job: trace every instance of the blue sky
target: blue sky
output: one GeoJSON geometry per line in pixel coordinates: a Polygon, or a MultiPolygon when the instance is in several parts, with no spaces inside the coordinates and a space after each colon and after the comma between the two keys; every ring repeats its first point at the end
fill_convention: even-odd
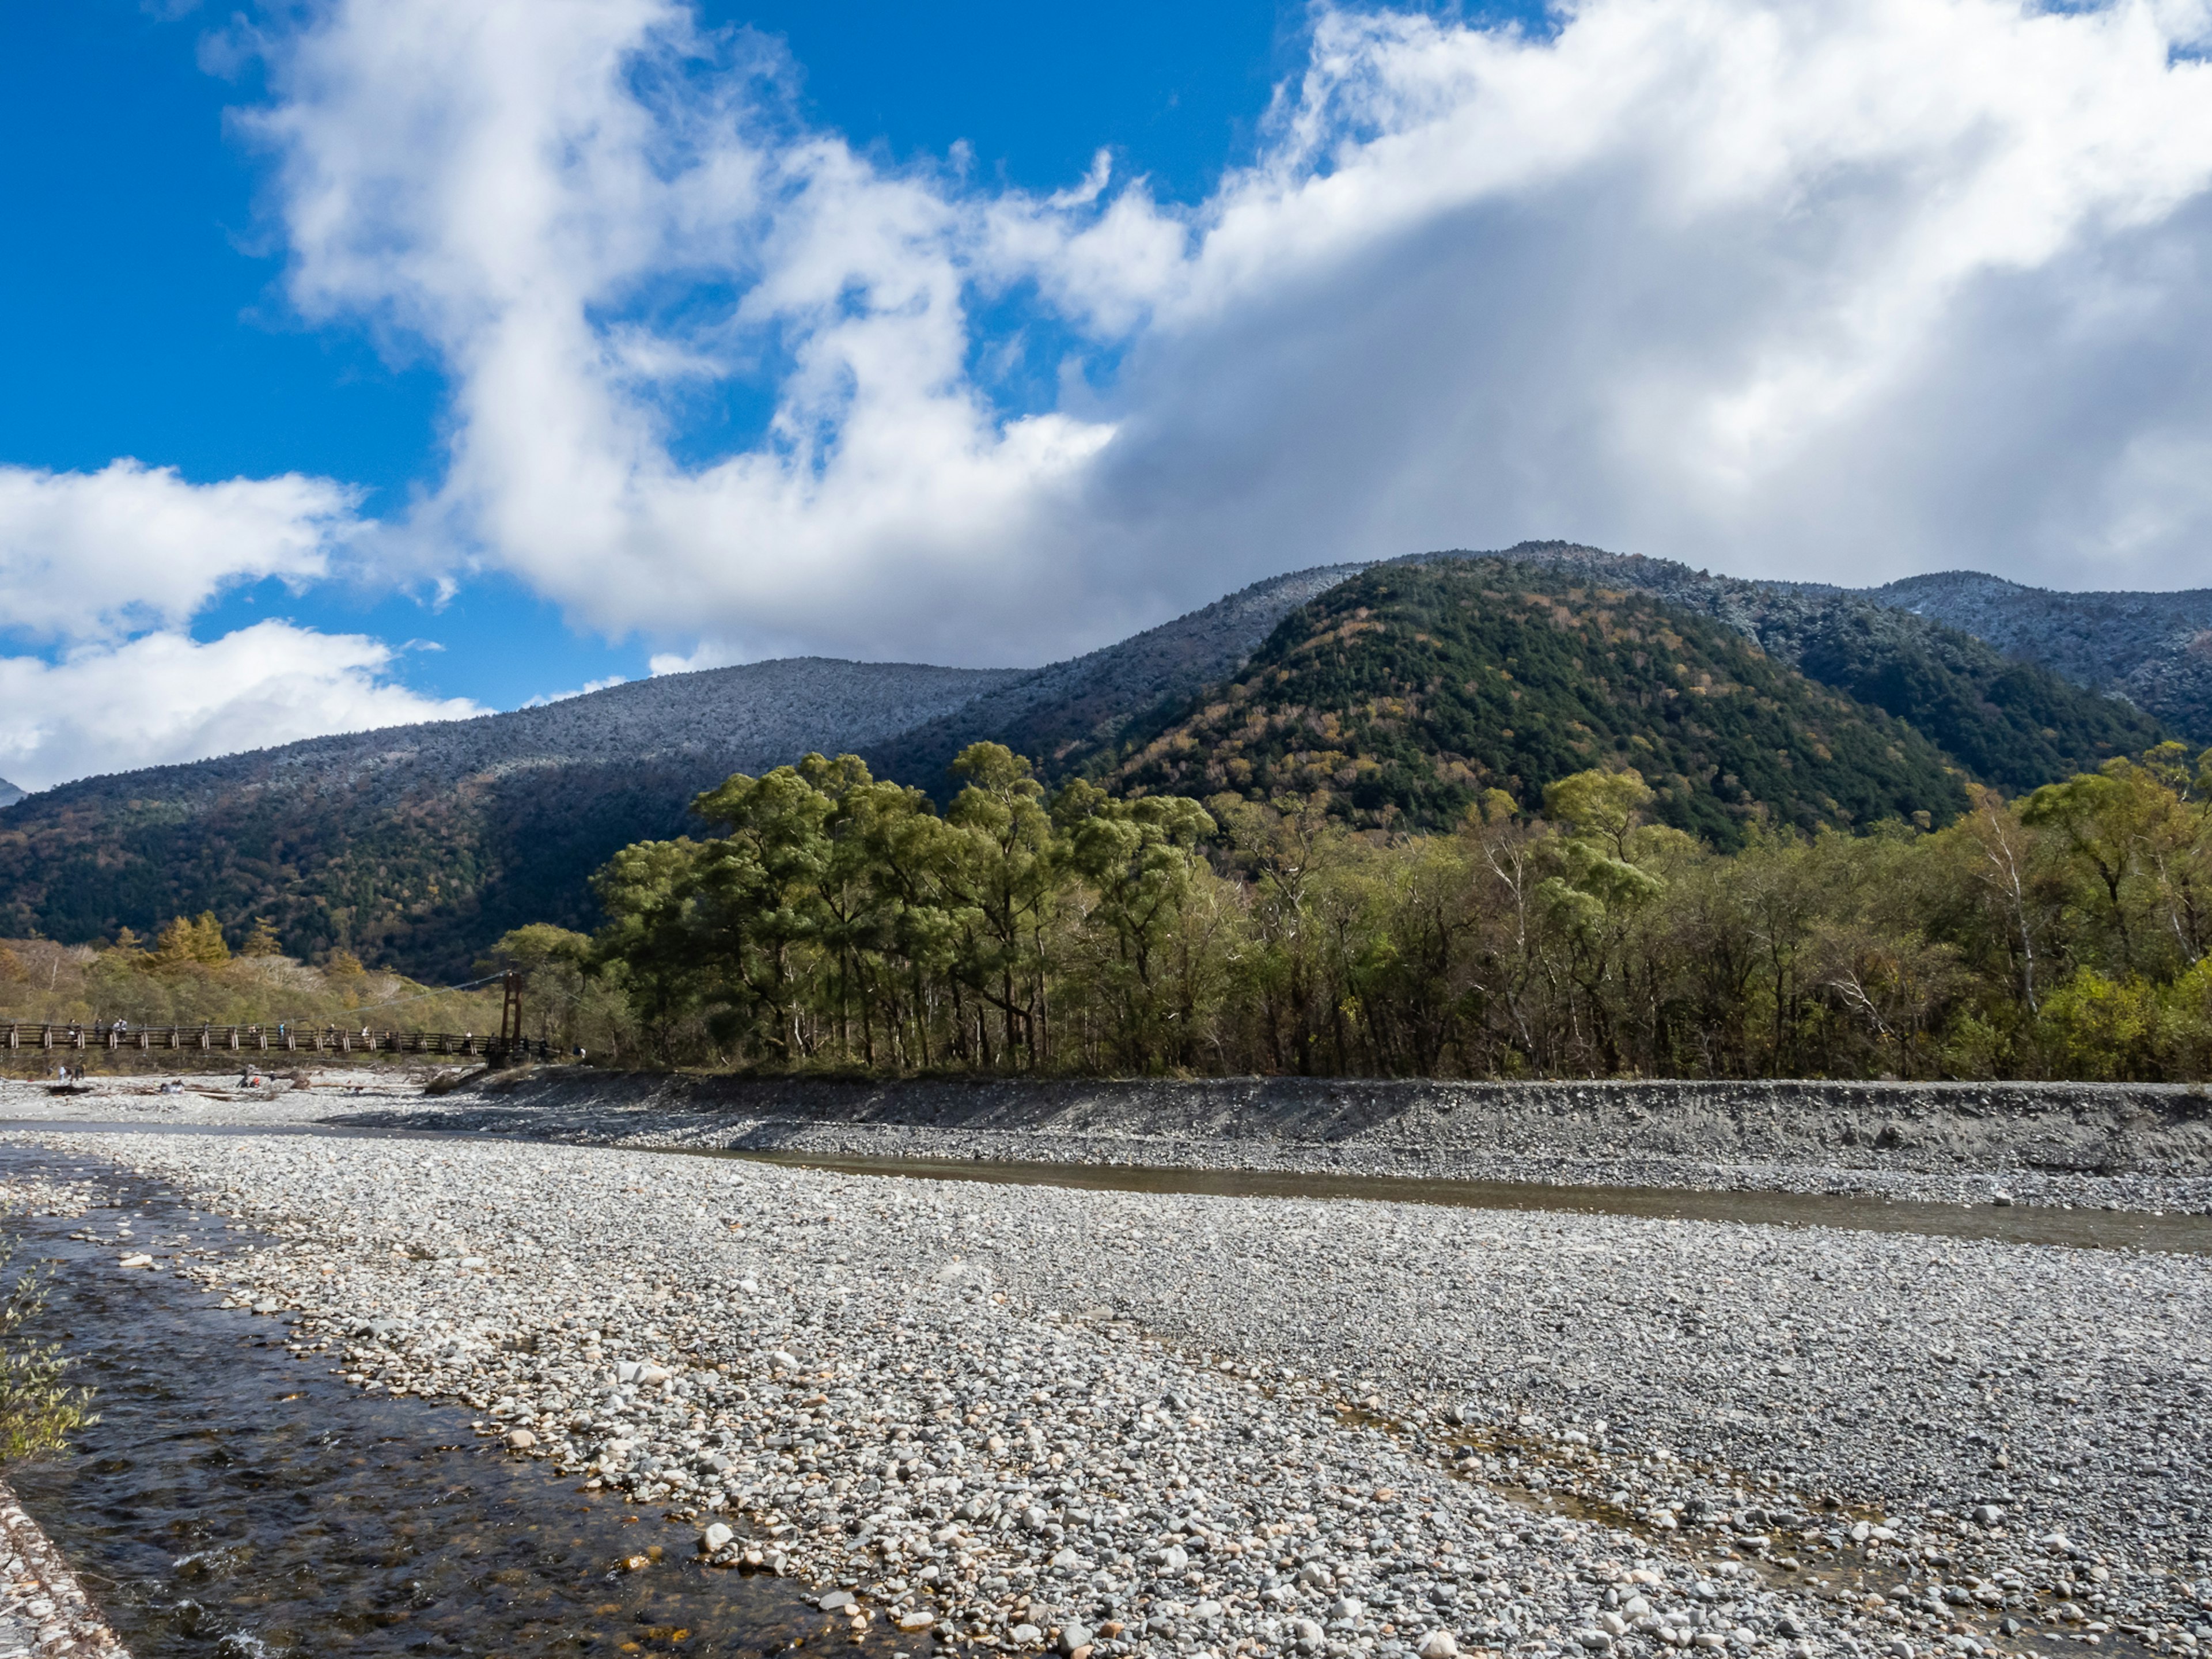
{"type": "Polygon", "coordinates": [[[1097,646],[1285,568],[1553,536],[1740,572],[1864,582],[1966,565],[2053,586],[2179,586],[2212,578],[2212,106],[2207,0],[2051,9],[2000,0],[1582,0],[1553,9],[1129,3],[1101,14],[994,3],[934,9],[855,0],[749,6],[664,0],[315,0],[234,11],[160,0],[12,8],[0,26],[0,178],[15,256],[0,263],[0,775],[26,783],[522,702],[623,677],[799,652],[981,664],[1038,663],[1097,646]]]}
{"type": "MultiPolygon", "coordinates": [[[[11,389],[0,407],[0,461],[63,471],[95,471],[119,454],[173,466],[196,483],[301,470],[367,486],[370,511],[386,510],[437,483],[447,380],[434,360],[354,327],[306,325],[281,289],[287,246],[266,213],[267,159],[226,118],[267,95],[258,62],[210,52],[210,15],[198,7],[170,15],[138,0],[73,0],[70,5],[11,8],[0,58],[0,133],[8,213],[29,257],[0,262],[0,336],[11,389]]],[[[1176,198],[1201,200],[1224,166],[1249,158],[1273,82],[1294,61],[1304,8],[1236,0],[1200,7],[1138,0],[1116,8],[1111,27],[1076,9],[990,3],[939,10],[878,0],[702,7],[705,25],[754,30],[783,43],[799,72],[806,116],[897,161],[942,156],[965,142],[984,175],[1048,191],[1081,176],[1103,143],[1176,198]]],[[[425,693],[507,707],[610,676],[646,674],[649,646],[565,625],[559,607],[495,572],[439,603],[352,583],[295,592],[274,579],[232,588],[192,620],[204,641],[269,615],[447,647],[411,656],[403,677],[425,693]]],[[[720,453],[729,434],[709,427],[690,435],[700,453],[720,453]]],[[[738,400],[757,426],[758,397],[738,400]]]]}

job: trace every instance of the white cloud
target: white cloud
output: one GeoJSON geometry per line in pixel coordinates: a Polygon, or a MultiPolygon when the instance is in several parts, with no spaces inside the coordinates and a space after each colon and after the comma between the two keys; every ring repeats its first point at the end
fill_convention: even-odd
{"type": "Polygon", "coordinates": [[[2072,586],[2196,580],[2212,521],[2212,70],[2184,50],[2212,29],[2203,0],[2130,0],[2088,11],[1983,0],[1580,0],[1542,37],[1389,14],[1317,13],[1307,70],[1280,91],[1260,157],[1194,211],[1164,209],[1103,167],[1048,197],[974,187],[957,166],[892,171],[792,117],[775,59],[701,29],[677,0],[331,0],[266,49],[276,100],[252,124],[276,154],[298,304],[427,342],[453,377],[451,470],[410,533],[505,565],[600,629],[644,631],[683,659],[807,649],[963,661],[1039,660],[1294,565],[1554,533],[1745,571],[1859,580],[1962,563],[2072,586]],[[1055,406],[1002,410],[975,302],[1027,292],[1073,353],[1055,406]],[[776,405],[766,439],[700,465],[696,392],[731,377],[765,381],[776,405]]]}
{"type": "Polygon", "coordinates": [[[629,683],[629,677],[619,673],[588,681],[580,687],[566,690],[536,695],[527,699],[521,706],[525,708],[538,708],[587,695],[629,683]]]}
{"type": "Polygon", "coordinates": [[[383,678],[395,656],[388,646],[365,636],[328,635],[270,620],[203,644],[176,632],[155,632],[118,644],[82,644],[53,662],[29,657],[0,658],[0,774],[26,789],[39,789],[70,778],[229,753],[330,732],[468,716],[485,712],[465,700],[428,700],[383,678]]]}
{"type": "Polygon", "coordinates": [[[197,484],[185,482],[173,468],[154,468],[125,458],[94,473],[64,473],[0,465],[0,631],[44,640],[105,640],[154,627],[174,628],[186,622],[228,584],[275,576],[299,581],[327,574],[333,551],[358,532],[358,492],[331,481],[296,475],[197,484]]]}

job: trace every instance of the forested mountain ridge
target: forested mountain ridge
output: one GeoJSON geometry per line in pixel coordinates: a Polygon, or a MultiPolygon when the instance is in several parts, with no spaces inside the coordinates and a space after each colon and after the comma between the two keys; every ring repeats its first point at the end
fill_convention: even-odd
{"type": "Polygon", "coordinates": [[[1567,571],[1498,559],[1437,560],[1375,568],[1334,587],[1285,619],[1239,675],[1091,763],[1088,770],[1117,793],[1238,794],[1257,800],[1326,791],[1357,825],[1423,830],[1448,829],[1491,789],[1533,808],[1546,785],[1590,768],[1634,767],[1656,793],[1652,816],[1725,848],[1737,844],[1752,819],[1812,830],[1919,815],[1946,822],[1966,805],[1965,780],[1938,748],[1909,724],[1804,678],[1729,627],[1644,592],[1592,584],[1567,571]]]}
{"type": "Polygon", "coordinates": [[[875,772],[940,793],[947,793],[951,762],[969,743],[998,741],[1058,772],[1070,758],[1112,743],[1128,725],[1237,670],[1287,613],[1369,566],[1344,564],[1314,568],[1258,582],[1188,615],[1080,658],[1048,666],[983,691],[958,708],[862,752],[875,772]]]}
{"type": "Polygon", "coordinates": [[[4,808],[24,798],[27,793],[3,778],[0,778],[0,808],[4,808]]]}
{"type": "Polygon", "coordinates": [[[2122,696],[2195,742],[2212,743],[2212,588],[2166,592],[2052,592],[1974,572],[1946,572],[1911,577],[1863,592],[1863,598],[1969,632],[2009,657],[2043,665],[2075,683],[2122,696]]]}
{"type": "Polygon", "coordinates": [[[799,659],[658,678],[507,714],[313,739],[283,747],[72,782],[0,811],[0,934],[41,933],[66,941],[110,938],[123,926],[149,934],[173,915],[211,910],[240,938],[258,916],[271,921],[289,951],[310,957],[339,947],[424,976],[465,972],[484,947],[510,928],[535,920],[587,927],[598,918],[587,878],[621,846],[684,831],[690,798],[735,772],[762,772],[814,750],[877,752],[904,733],[902,774],[937,784],[950,757],[975,737],[1007,731],[1040,744],[1118,729],[1118,721],[1233,670],[1285,613],[1358,566],[1275,577],[1082,659],[1033,670],[969,670],[799,659]]]}
{"type": "MultiPolygon", "coordinates": [[[[688,829],[686,802],[732,772],[760,772],[814,750],[861,752],[880,774],[946,794],[945,763],[967,744],[988,738],[1034,757],[1049,779],[1097,769],[1184,714],[1201,686],[1229,680],[1290,613],[1374,566],[1346,563],[1277,576],[1088,656],[1036,670],[977,671],[801,659],[658,678],[482,719],[357,733],[64,785],[0,807],[0,933],[90,941],[210,909],[238,939],[267,916],[290,951],[313,958],[341,947],[423,976],[461,970],[507,928],[532,920],[589,927],[598,918],[586,878],[616,848],[688,829]]],[[[1497,555],[1605,586],[1650,593],[1724,626],[1775,660],[1900,718],[1971,775],[2018,792],[2157,741],[2159,726],[2128,704],[2087,692],[1949,628],[1866,595],[1713,576],[1675,562],[1544,542],[1497,555]]],[[[1881,805],[1835,795],[1838,823],[1881,805]]],[[[1474,556],[1434,553],[1384,568],[1474,556]]]]}
{"type": "Polygon", "coordinates": [[[817,747],[859,748],[1016,677],[1007,672],[800,659],[665,677],[478,720],[391,728],[64,784],[0,811],[0,933],[41,933],[66,942],[112,937],[123,926],[149,935],[171,916],[212,910],[240,938],[258,917],[269,919],[292,954],[313,957],[337,947],[425,975],[463,972],[489,940],[528,921],[588,924],[595,915],[585,880],[616,849],[641,837],[680,832],[690,798],[735,771],[761,771],[817,747]]]}
{"type": "MultiPolygon", "coordinates": [[[[1610,586],[1650,594],[1723,624],[1784,665],[1911,723],[1978,778],[2016,793],[2117,754],[2140,752],[2165,735],[2159,721],[2120,697],[2071,682],[2052,668],[2015,659],[1941,620],[1914,614],[1870,592],[1714,575],[1675,561],[1618,554],[1567,542],[1526,542],[1497,552],[1449,550],[1409,556],[1390,566],[1491,557],[1538,566],[1610,586]]],[[[1126,733],[1170,712],[1165,706],[1226,675],[1293,606],[1375,565],[1322,567],[1255,586],[1152,633],[1175,635],[1232,606],[1241,628],[1216,628],[1212,637],[1243,648],[1211,673],[1199,673],[1202,653],[1187,653],[1174,675],[1157,676],[1150,706],[1090,690],[1103,678],[1091,665],[1116,659],[1147,635],[983,694],[919,731],[864,752],[875,771],[945,795],[949,760],[968,742],[991,739],[1031,757],[1048,779],[1091,769],[1098,754],[1126,747],[1126,733]]]]}
{"type": "MultiPolygon", "coordinates": [[[[1952,625],[1881,602],[1873,594],[1820,586],[1765,582],[1707,574],[1680,563],[1553,542],[1522,544],[1498,555],[1448,553],[1424,555],[1411,562],[1498,556],[1654,595],[1728,625],[1782,663],[1911,723],[1981,779],[2011,792],[2023,791],[2116,754],[2139,752],[2165,735],[2159,720],[2127,701],[2040,664],[2019,660],[1952,625]]],[[[2212,734],[2182,727],[2184,734],[2212,744],[2212,734]]]]}

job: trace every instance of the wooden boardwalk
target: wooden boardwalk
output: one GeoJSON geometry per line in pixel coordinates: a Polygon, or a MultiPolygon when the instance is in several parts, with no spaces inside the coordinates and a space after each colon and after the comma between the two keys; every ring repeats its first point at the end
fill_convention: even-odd
{"type": "Polygon", "coordinates": [[[385,1030],[326,1024],[152,1026],[0,1022],[0,1050],[84,1053],[98,1051],[252,1054],[388,1054],[478,1057],[497,1064],[514,1059],[550,1059],[550,1044],[487,1034],[385,1030]]]}

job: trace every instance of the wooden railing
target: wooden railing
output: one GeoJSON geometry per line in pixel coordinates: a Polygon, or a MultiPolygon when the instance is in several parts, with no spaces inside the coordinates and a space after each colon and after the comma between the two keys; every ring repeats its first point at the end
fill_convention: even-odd
{"type": "Polygon", "coordinates": [[[326,1024],[319,1027],[292,1024],[168,1026],[20,1023],[0,1023],[0,1050],[84,1051],[270,1054],[397,1054],[477,1057],[497,1064],[517,1058],[550,1059],[551,1047],[544,1042],[503,1040],[495,1035],[385,1030],[326,1024]]]}

